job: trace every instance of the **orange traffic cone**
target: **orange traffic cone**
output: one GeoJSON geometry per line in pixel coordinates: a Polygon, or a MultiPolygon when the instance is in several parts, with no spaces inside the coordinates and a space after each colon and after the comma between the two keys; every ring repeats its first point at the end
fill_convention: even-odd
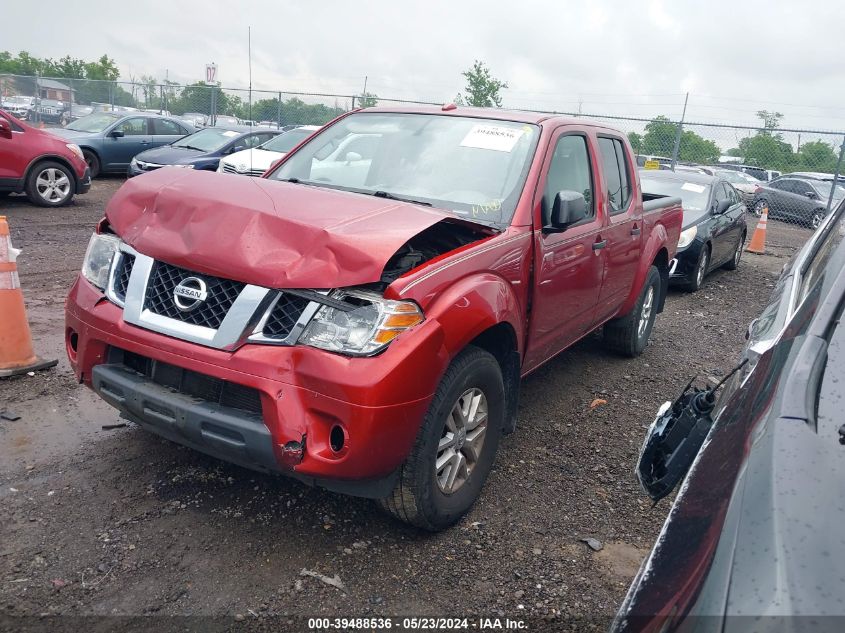
{"type": "Polygon", "coordinates": [[[765,253],[765,241],[767,224],[768,206],[764,206],[750,243],[746,250],[752,253],[761,254],[765,253]]]}
{"type": "Polygon", "coordinates": [[[0,378],[52,367],[57,364],[57,360],[41,360],[34,354],[30,330],[27,320],[22,292],[16,267],[16,258],[20,251],[12,247],[6,216],[0,216],[0,378]]]}

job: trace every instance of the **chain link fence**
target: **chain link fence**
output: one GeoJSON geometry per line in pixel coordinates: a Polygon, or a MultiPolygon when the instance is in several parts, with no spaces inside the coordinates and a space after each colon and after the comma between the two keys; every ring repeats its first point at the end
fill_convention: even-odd
{"type": "MultiPolygon", "coordinates": [[[[562,114],[601,122],[626,133],[634,149],[640,169],[670,169],[680,173],[716,175],[730,183],[752,214],[759,216],[767,208],[769,218],[813,230],[845,196],[839,176],[845,144],[844,132],[827,130],[785,129],[768,120],[762,127],[671,120],[665,117],[643,118],[545,111],[549,114],[562,114]]],[[[344,112],[361,106],[414,104],[441,105],[435,102],[377,97],[373,95],[330,94],[224,88],[200,82],[193,84],[130,82],[6,75],[0,75],[2,107],[16,116],[44,125],[66,125],[95,111],[147,111],[179,117],[198,127],[221,124],[283,128],[287,126],[324,124],[344,112]]],[[[695,181],[687,189],[695,190],[695,181]]]]}

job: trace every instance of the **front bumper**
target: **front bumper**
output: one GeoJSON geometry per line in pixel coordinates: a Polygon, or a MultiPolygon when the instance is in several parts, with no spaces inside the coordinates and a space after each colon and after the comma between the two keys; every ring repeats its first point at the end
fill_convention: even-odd
{"type": "Polygon", "coordinates": [[[383,354],[369,358],[351,358],[304,346],[245,345],[231,353],[183,341],[124,323],[122,309],[106,300],[101,293],[80,276],[72,288],[66,303],[66,342],[69,359],[76,376],[122,412],[124,416],[169,439],[226,460],[259,470],[282,472],[310,483],[345,493],[373,497],[385,497],[393,486],[393,475],[409,454],[438,382],[448,364],[441,327],[433,320],[416,327],[412,336],[398,338],[383,354]],[[174,392],[114,362],[113,350],[123,350],[196,373],[259,391],[261,415],[257,424],[254,414],[238,412],[174,392]],[[342,450],[333,449],[330,434],[339,426],[344,438],[342,450]]]}
{"type": "Polygon", "coordinates": [[[86,167],[81,178],[77,180],[76,193],[79,194],[83,194],[87,193],[90,189],[92,180],[90,173],[90,168],[86,167]]]}
{"type": "Polygon", "coordinates": [[[675,257],[670,264],[670,276],[669,280],[671,284],[683,284],[692,280],[695,272],[696,267],[703,243],[695,239],[691,244],[682,250],[677,252],[675,257]]]}

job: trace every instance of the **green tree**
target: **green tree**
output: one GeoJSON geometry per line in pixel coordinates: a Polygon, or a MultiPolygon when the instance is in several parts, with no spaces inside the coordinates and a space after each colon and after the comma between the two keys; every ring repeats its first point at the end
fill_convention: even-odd
{"type": "Polygon", "coordinates": [[[687,130],[682,133],[679,148],[679,160],[689,162],[703,164],[717,163],[721,153],[720,149],[715,142],[705,139],[694,132],[687,130]]]}
{"type": "Polygon", "coordinates": [[[754,136],[744,138],[739,141],[739,148],[742,153],[744,163],[781,171],[788,171],[793,169],[794,157],[792,147],[779,138],[761,130],[754,136]]]}
{"type": "Polygon", "coordinates": [[[356,96],[356,106],[361,108],[374,107],[378,105],[378,95],[371,93],[365,92],[356,96]]]}
{"type": "Polygon", "coordinates": [[[638,154],[642,153],[643,141],[643,136],[636,132],[629,132],[627,136],[630,143],[635,153],[638,154]]]}
{"type": "Polygon", "coordinates": [[[456,103],[479,107],[501,107],[501,98],[500,91],[508,88],[508,84],[493,77],[489,69],[483,62],[476,60],[470,69],[462,73],[466,80],[465,93],[456,97],[456,103]]]}
{"type": "Polygon", "coordinates": [[[838,151],[834,151],[832,147],[826,143],[821,141],[812,141],[804,144],[796,155],[798,167],[804,171],[815,171],[831,173],[835,171],[836,165],[838,158],[838,151]]]}
{"type": "Polygon", "coordinates": [[[669,121],[664,115],[660,115],[648,123],[645,128],[645,133],[642,140],[642,153],[670,157],[674,149],[674,141],[677,131],[677,125],[669,121]]]}
{"type": "Polygon", "coordinates": [[[771,112],[764,110],[757,111],[756,116],[763,121],[763,128],[762,133],[771,135],[772,131],[773,130],[778,128],[783,117],[783,114],[778,112],[771,112]]]}

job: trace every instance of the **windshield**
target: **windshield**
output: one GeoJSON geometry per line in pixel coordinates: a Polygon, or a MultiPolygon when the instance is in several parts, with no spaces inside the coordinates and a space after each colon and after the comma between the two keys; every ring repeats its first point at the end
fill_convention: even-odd
{"type": "Polygon", "coordinates": [[[18,96],[12,96],[5,98],[6,103],[15,104],[24,104],[29,105],[33,99],[29,97],[18,96]]]}
{"type": "Polygon", "coordinates": [[[705,185],[682,180],[650,178],[641,172],[641,188],[644,193],[681,198],[684,211],[702,211],[706,209],[709,193],[710,185],[705,185]]]}
{"type": "Polygon", "coordinates": [[[269,177],[277,179],[294,179],[308,184],[384,196],[390,195],[433,205],[479,222],[499,226],[509,224],[521,192],[539,135],[538,126],[508,121],[428,114],[361,112],[346,117],[313,137],[269,177]]]}
{"type": "Polygon", "coordinates": [[[218,128],[206,128],[181,139],[172,144],[173,147],[180,147],[198,150],[206,152],[210,152],[218,150],[241,134],[240,132],[218,128]]]}
{"type": "Polygon", "coordinates": [[[276,136],[259,147],[264,150],[284,153],[288,152],[300,142],[312,134],[315,130],[307,130],[295,129],[276,136]]]}
{"type": "MultiPolygon", "coordinates": [[[[825,181],[815,181],[812,183],[823,199],[826,200],[830,197],[831,189],[834,183],[825,181]]],[[[841,185],[837,184],[836,189],[833,196],[834,200],[839,200],[845,198],[845,188],[841,185]]]]}
{"type": "Polygon", "coordinates": [[[101,132],[123,116],[111,113],[95,113],[80,118],[66,126],[67,129],[84,132],[101,132]]]}

